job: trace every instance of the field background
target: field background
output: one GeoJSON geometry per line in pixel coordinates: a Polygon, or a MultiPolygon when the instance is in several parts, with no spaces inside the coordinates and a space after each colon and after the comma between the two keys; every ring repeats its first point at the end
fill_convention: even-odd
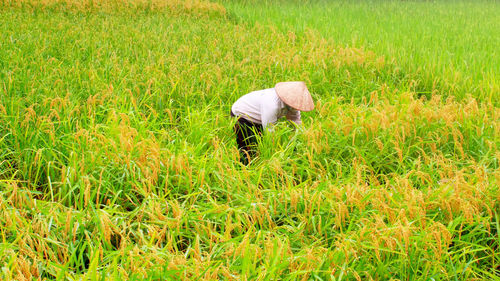
{"type": "Polygon", "coordinates": [[[134,0],[65,1],[61,0],[0,0],[0,280],[122,280],[215,280],[500,280],[499,156],[500,131],[499,88],[499,2],[421,2],[363,1],[355,2],[242,1],[230,2],[134,0]],[[287,80],[305,80],[316,103],[316,110],[303,114],[304,126],[297,131],[285,122],[277,124],[275,134],[265,134],[260,145],[260,157],[248,167],[240,166],[228,109],[240,95],[287,80]]]}
{"type": "Polygon", "coordinates": [[[283,32],[291,31],[301,34],[311,29],[316,30],[324,37],[332,39],[336,45],[361,48],[372,51],[397,65],[400,75],[404,77],[403,81],[414,81],[413,89],[417,94],[429,96],[433,94],[451,95],[462,98],[468,95],[497,102],[499,98],[492,95],[500,92],[500,56],[498,51],[500,44],[500,18],[498,1],[336,1],[255,1],[242,0],[225,2],[237,21],[270,24],[283,32]]]}

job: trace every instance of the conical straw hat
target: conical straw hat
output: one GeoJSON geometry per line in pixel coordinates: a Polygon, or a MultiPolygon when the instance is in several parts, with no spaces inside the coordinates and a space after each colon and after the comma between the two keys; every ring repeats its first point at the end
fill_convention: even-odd
{"type": "Polygon", "coordinates": [[[307,88],[305,83],[301,81],[294,81],[292,82],[280,82],[275,85],[275,89],[278,96],[284,103],[291,107],[300,111],[310,111],[314,109],[314,104],[310,93],[307,88]]]}

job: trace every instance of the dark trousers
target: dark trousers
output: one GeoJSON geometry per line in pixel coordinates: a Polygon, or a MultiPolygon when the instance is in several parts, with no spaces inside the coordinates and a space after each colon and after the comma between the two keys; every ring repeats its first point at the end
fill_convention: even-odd
{"type": "Polygon", "coordinates": [[[238,148],[240,152],[240,162],[246,165],[256,156],[257,150],[257,134],[261,135],[263,128],[261,124],[257,124],[247,120],[241,117],[235,116],[231,110],[231,116],[238,118],[237,122],[235,124],[234,129],[236,136],[238,148]]]}

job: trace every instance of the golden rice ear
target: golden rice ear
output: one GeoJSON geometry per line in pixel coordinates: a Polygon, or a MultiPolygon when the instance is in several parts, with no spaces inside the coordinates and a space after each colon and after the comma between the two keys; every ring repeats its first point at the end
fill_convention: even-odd
{"type": "Polygon", "coordinates": [[[312,99],[311,95],[306,85],[303,81],[292,81],[290,82],[280,82],[275,85],[275,89],[278,96],[284,103],[293,108],[302,111],[310,111],[314,109],[314,103],[312,99]]]}

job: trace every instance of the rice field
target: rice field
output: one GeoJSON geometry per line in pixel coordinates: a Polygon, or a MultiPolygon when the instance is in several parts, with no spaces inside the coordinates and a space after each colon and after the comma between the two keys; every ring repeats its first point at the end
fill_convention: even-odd
{"type": "Polygon", "coordinates": [[[0,280],[500,280],[500,179],[499,54],[496,49],[499,7],[497,2],[415,2],[363,1],[354,3],[310,1],[305,5],[295,1],[267,2],[265,9],[260,2],[210,2],[202,0],[0,0],[0,280]],[[316,110],[303,114],[303,126],[297,130],[285,122],[278,123],[273,134],[264,134],[259,145],[259,158],[249,166],[240,165],[229,110],[238,97],[253,90],[273,87],[277,81],[304,80],[315,99],[316,110]],[[418,16],[403,25],[389,25],[410,10],[428,19],[429,25],[417,24],[418,16]],[[457,29],[474,21],[478,30],[459,37],[457,29]],[[344,18],[325,26],[329,13],[344,14],[344,18]],[[422,44],[408,50],[409,40],[420,35],[422,44]],[[404,34],[399,42],[386,32],[389,28],[404,34]],[[305,17],[299,12],[304,8],[316,17],[305,17]],[[381,21],[371,23],[369,14],[376,14],[381,21]],[[441,31],[450,37],[436,41],[441,31]],[[442,20],[444,30],[433,27],[442,20]],[[384,6],[395,13],[382,14],[384,6]],[[459,9],[465,16],[451,16],[459,9]],[[355,25],[345,23],[350,16],[355,25]]]}
{"type": "Polygon", "coordinates": [[[316,30],[323,36],[332,39],[336,45],[362,48],[373,51],[386,59],[395,63],[405,80],[414,80],[413,91],[428,98],[433,94],[463,98],[469,95],[498,104],[499,98],[494,94],[500,92],[500,56],[499,52],[500,40],[500,2],[487,0],[471,1],[450,0],[438,1],[331,1],[319,0],[299,1],[289,0],[266,1],[236,0],[225,2],[229,9],[234,20],[240,22],[271,24],[282,32],[293,31],[300,34],[311,29],[316,30]]]}

